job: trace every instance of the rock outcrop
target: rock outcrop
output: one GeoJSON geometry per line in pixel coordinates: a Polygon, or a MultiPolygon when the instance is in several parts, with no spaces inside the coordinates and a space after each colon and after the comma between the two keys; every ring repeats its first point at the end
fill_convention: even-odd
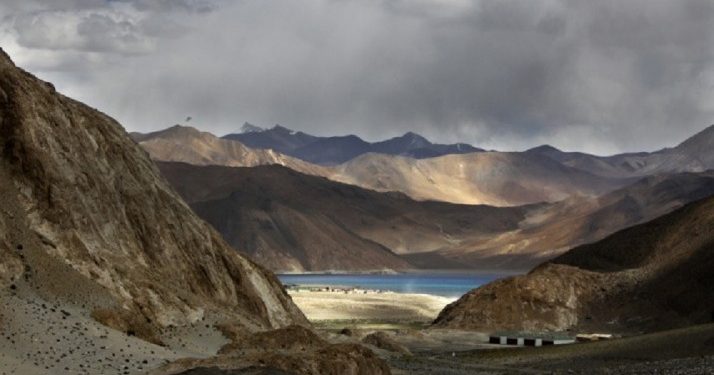
{"type": "Polygon", "coordinates": [[[224,374],[245,373],[240,371],[273,374],[316,375],[328,374],[361,375],[386,375],[391,373],[387,363],[365,347],[358,344],[331,344],[307,328],[299,326],[292,326],[281,329],[260,333],[247,337],[235,337],[233,342],[223,347],[220,355],[214,358],[194,360],[188,359],[177,361],[158,369],[155,374],[224,374]]]}

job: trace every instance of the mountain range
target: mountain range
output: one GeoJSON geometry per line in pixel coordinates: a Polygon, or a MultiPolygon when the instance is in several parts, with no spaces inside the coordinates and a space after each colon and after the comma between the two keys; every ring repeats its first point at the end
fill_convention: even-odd
{"type": "Polygon", "coordinates": [[[178,125],[162,131],[146,134],[133,133],[133,137],[155,160],[184,162],[196,165],[249,166],[279,164],[304,173],[320,176],[374,190],[402,192],[418,200],[435,200],[456,203],[507,206],[558,201],[574,195],[596,196],[627,184],[632,179],[603,177],[562,164],[549,157],[522,153],[484,152],[446,155],[432,158],[418,159],[401,156],[373,153],[364,154],[343,164],[331,166],[313,164],[270,150],[248,148],[239,142],[220,138],[193,128],[178,125]]]}
{"type": "Polygon", "coordinates": [[[464,143],[450,144],[436,144],[413,132],[409,132],[401,136],[378,142],[372,143],[363,140],[355,135],[324,137],[313,136],[302,132],[297,132],[278,125],[268,129],[262,129],[247,123],[243,125],[242,132],[225,135],[224,139],[236,140],[251,148],[260,149],[269,149],[313,163],[323,165],[333,165],[340,164],[366,153],[377,153],[404,156],[420,159],[445,155],[478,152],[483,150],[464,143]]]}
{"type": "MultiPolygon", "coordinates": [[[[618,230],[655,218],[694,200],[703,198],[713,193],[712,174],[706,171],[712,150],[707,148],[714,138],[714,128],[710,127],[675,147],[652,153],[625,154],[606,157],[560,151],[550,146],[543,146],[522,152],[478,152],[421,159],[369,152],[337,166],[321,166],[270,151],[245,147],[240,142],[219,138],[192,128],[177,126],[162,132],[134,136],[156,161],[184,162],[194,166],[160,163],[162,172],[198,214],[212,224],[233,245],[244,250],[272,269],[286,271],[407,269],[412,268],[464,268],[526,270],[575,246],[600,239],[618,230]],[[218,168],[222,166],[256,166],[278,164],[313,177],[274,168],[218,168]],[[488,204],[496,207],[473,209],[473,204],[488,204]],[[473,212],[489,212],[484,218],[473,212]],[[484,225],[498,230],[482,230],[484,225]],[[337,258],[325,255],[339,252],[337,258]]],[[[254,129],[243,133],[259,135],[266,131],[254,129]]],[[[279,127],[277,134],[294,133],[279,127]]]]}
{"type": "Polygon", "coordinates": [[[673,148],[667,148],[654,152],[627,153],[604,157],[575,152],[564,152],[547,145],[534,148],[525,152],[529,153],[547,156],[563,164],[601,176],[608,177],[621,177],[642,176],[669,173],[684,172],[700,172],[714,168],[714,125],[711,125],[673,148]]]}
{"type": "Polygon", "coordinates": [[[480,205],[462,205],[432,201],[416,201],[401,193],[382,193],[303,174],[281,166],[264,166],[249,168],[236,168],[217,166],[196,166],[183,163],[158,162],[161,172],[198,215],[214,226],[232,246],[244,250],[260,263],[276,271],[381,270],[385,269],[400,270],[418,268],[467,268],[513,270],[525,270],[574,246],[599,239],[615,231],[659,216],[694,200],[714,194],[714,172],[678,174],[645,178],[631,185],[600,197],[573,197],[562,202],[511,207],[496,207],[480,205]]]}
{"type": "MultiPolygon", "coordinates": [[[[269,149],[313,163],[329,165],[341,164],[367,153],[372,153],[401,156],[417,159],[431,158],[446,155],[480,152],[485,150],[462,143],[449,145],[435,144],[415,133],[409,132],[401,136],[370,144],[355,135],[326,137],[319,137],[300,132],[293,131],[279,125],[269,129],[263,129],[246,123],[240,133],[228,134],[222,138],[238,141],[251,148],[258,149],[269,149]]],[[[709,127],[674,147],[651,152],[626,153],[609,156],[600,156],[579,152],[566,152],[549,145],[543,145],[524,151],[528,155],[539,155],[546,156],[560,163],[598,176],[619,178],[688,171],[697,172],[711,169],[714,165],[714,155],[711,151],[714,146],[714,127],[709,127]]]]}
{"type": "MultiPolygon", "coordinates": [[[[631,153],[604,157],[575,152],[564,152],[549,146],[541,146],[522,152],[483,151],[460,154],[451,154],[422,159],[381,153],[365,153],[339,165],[326,166],[314,164],[270,150],[249,148],[237,141],[220,138],[192,128],[176,126],[166,130],[143,135],[134,132],[133,137],[146,149],[155,160],[185,162],[197,165],[252,166],[258,165],[279,164],[304,173],[320,176],[374,190],[402,192],[417,200],[433,200],[466,204],[486,204],[498,206],[511,206],[544,202],[554,202],[578,195],[595,197],[628,185],[645,176],[686,172],[702,172],[714,167],[714,148],[710,147],[714,141],[714,126],[707,128],[676,146],[651,153],[631,153]]],[[[280,127],[265,131],[246,132],[242,135],[287,134],[292,140],[312,137],[280,127]]],[[[328,155],[332,146],[318,148],[328,155]]],[[[327,137],[320,142],[329,142],[327,137]]]]}

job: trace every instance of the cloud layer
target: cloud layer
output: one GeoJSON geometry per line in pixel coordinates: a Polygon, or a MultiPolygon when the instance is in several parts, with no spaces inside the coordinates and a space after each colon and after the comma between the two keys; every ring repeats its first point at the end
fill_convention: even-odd
{"type": "Polygon", "coordinates": [[[192,115],[194,125],[220,134],[233,131],[246,121],[265,126],[276,123],[313,133],[329,135],[354,133],[369,139],[379,139],[413,130],[441,142],[464,141],[483,148],[522,149],[542,143],[599,153],[654,149],[676,143],[714,121],[714,3],[708,0],[605,0],[601,1],[435,0],[249,0],[232,1],[184,0],[58,0],[50,1],[12,0],[0,3],[0,42],[20,65],[53,82],[59,89],[117,117],[129,130],[145,131],[166,127],[192,115]]]}

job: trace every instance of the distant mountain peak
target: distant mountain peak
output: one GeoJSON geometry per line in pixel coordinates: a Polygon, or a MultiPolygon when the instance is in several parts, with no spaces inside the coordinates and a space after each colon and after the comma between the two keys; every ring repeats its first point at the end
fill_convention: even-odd
{"type": "Polygon", "coordinates": [[[420,135],[411,131],[410,131],[400,136],[391,138],[385,141],[379,142],[377,143],[386,144],[394,144],[395,142],[403,145],[402,147],[406,146],[412,148],[423,147],[432,144],[427,139],[420,135]],[[404,145],[405,141],[409,145],[404,145]]]}
{"type": "Polygon", "coordinates": [[[704,137],[714,137],[714,124],[712,124],[695,134],[691,137],[688,139],[692,139],[704,137]]]}
{"type": "Polygon", "coordinates": [[[344,139],[354,141],[366,142],[359,137],[359,136],[353,134],[349,134],[347,135],[341,136],[337,136],[327,137],[330,139],[344,139]]]}
{"type": "Polygon", "coordinates": [[[690,137],[681,143],[675,148],[680,149],[688,149],[694,152],[698,153],[710,148],[714,143],[714,125],[711,125],[690,137]]]}
{"type": "Polygon", "coordinates": [[[293,134],[296,132],[279,124],[275,124],[271,129],[268,129],[272,131],[283,132],[293,134]]]}
{"type": "Polygon", "coordinates": [[[409,140],[413,142],[427,143],[431,143],[424,137],[414,132],[410,131],[399,137],[401,138],[409,140]]]}
{"type": "Polygon", "coordinates": [[[242,126],[240,130],[241,135],[242,134],[249,133],[253,133],[262,132],[266,130],[262,128],[254,125],[248,122],[245,122],[242,126]]]}
{"type": "Polygon", "coordinates": [[[420,135],[414,132],[410,131],[407,132],[403,134],[402,137],[409,138],[425,138],[420,135]]]}
{"type": "Polygon", "coordinates": [[[201,131],[193,127],[179,124],[175,124],[169,128],[155,133],[153,134],[172,135],[200,135],[201,131]]]}
{"type": "Polygon", "coordinates": [[[165,129],[148,133],[139,133],[135,132],[130,135],[137,142],[142,142],[160,138],[165,139],[190,139],[200,137],[203,133],[199,130],[193,127],[177,124],[165,129]]]}
{"type": "Polygon", "coordinates": [[[561,150],[553,146],[546,144],[544,144],[527,150],[527,152],[562,152],[561,150]]]}

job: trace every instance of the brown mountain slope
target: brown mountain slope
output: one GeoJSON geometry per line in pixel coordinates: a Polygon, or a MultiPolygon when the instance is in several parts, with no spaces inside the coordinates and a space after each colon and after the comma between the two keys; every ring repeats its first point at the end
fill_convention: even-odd
{"type": "MultiPolygon", "coordinates": [[[[155,166],[114,120],[99,112],[55,92],[52,86],[15,67],[3,51],[0,56],[0,144],[2,152],[0,167],[3,205],[0,211],[0,246],[5,256],[0,266],[1,285],[16,282],[31,269],[42,275],[38,282],[51,283],[69,279],[81,280],[88,288],[106,291],[105,300],[113,300],[117,306],[96,306],[129,311],[159,326],[192,322],[202,318],[211,309],[244,321],[247,326],[257,328],[279,327],[296,322],[305,322],[304,318],[287,296],[274,276],[230,248],[219,235],[191,212],[160,175],[155,166]]],[[[36,286],[50,294],[50,284],[36,286]]]]}
{"type": "MultiPolygon", "coordinates": [[[[412,267],[396,254],[433,250],[454,245],[472,236],[487,236],[514,229],[532,207],[501,208],[484,206],[469,206],[435,202],[418,202],[398,193],[381,193],[302,174],[283,167],[269,166],[251,168],[199,167],[181,163],[159,163],[161,171],[198,214],[217,228],[229,242],[249,252],[260,262],[278,270],[324,270],[328,269],[357,270],[391,268],[395,269],[412,267]]],[[[431,267],[444,266],[437,263],[431,267]]]]}
{"type": "Polygon", "coordinates": [[[714,198],[708,198],[688,205],[653,221],[618,232],[599,242],[576,248],[524,275],[497,281],[472,291],[444,309],[435,322],[438,327],[481,329],[560,330],[649,331],[709,322],[714,318],[714,202],[714,198]]]}
{"type": "Polygon", "coordinates": [[[198,214],[217,228],[230,243],[249,252],[260,262],[276,270],[359,270],[389,268],[397,269],[413,266],[420,268],[458,268],[526,270],[577,245],[598,240],[618,230],[665,214],[689,202],[714,194],[714,173],[690,173],[645,178],[634,184],[597,198],[577,197],[561,202],[513,208],[459,205],[416,201],[398,193],[380,193],[305,175],[275,166],[254,168],[197,167],[181,163],[159,163],[161,171],[198,214]],[[402,259],[397,260],[393,253],[399,254],[402,259]]]}
{"type": "Polygon", "coordinates": [[[714,168],[714,124],[705,129],[672,148],[667,148],[656,152],[618,155],[602,158],[612,165],[630,172],[631,175],[645,175],[682,172],[684,171],[699,172],[714,168]]]}
{"type": "MultiPolygon", "coordinates": [[[[485,268],[530,269],[536,265],[575,246],[599,240],[619,230],[656,218],[672,211],[690,202],[714,195],[714,171],[701,173],[685,173],[646,177],[630,185],[599,197],[575,197],[531,211],[515,230],[484,238],[473,238],[453,247],[442,249],[437,252],[439,256],[464,264],[485,268]]],[[[419,260],[412,257],[412,261],[419,264],[419,260]]]]}
{"type": "Polygon", "coordinates": [[[329,169],[319,166],[269,150],[249,148],[237,141],[222,139],[206,132],[201,132],[195,128],[176,125],[164,130],[147,134],[133,133],[132,137],[149,153],[152,159],[159,161],[170,161],[183,162],[195,165],[219,165],[241,167],[247,167],[276,164],[285,166],[303,173],[324,176],[329,174],[329,169]]]}
{"type": "Polygon", "coordinates": [[[547,156],[565,165],[597,175],[608,177],[624,177],[643,176],[657,174],[687,172],[701,172],[714,168],[714,125],[711,125],[672,148],[667,148],[654,152],[627,153],[609,156],[599,156],[576,152],[563,152],[551,146],[545,145],[526,151],[530,154],[547,156]]]}
{"type": "Polygon", "coordinates": [[[583,171],[565,166],[548,157],[523,153],[488,152],[444,156],[419,160],[402,157],[377,154],[366,154],[336,167],[336,173],[329,177],[334,180],[380,191],[400,191],[416,199],[437,200],[467,204],[485,204],[497,206],[511,206],[542,202],[553,202],[577,195],[595,196],[625,185],[630,181],[619,179],[610,179],[593,175],[583,171]]]}

